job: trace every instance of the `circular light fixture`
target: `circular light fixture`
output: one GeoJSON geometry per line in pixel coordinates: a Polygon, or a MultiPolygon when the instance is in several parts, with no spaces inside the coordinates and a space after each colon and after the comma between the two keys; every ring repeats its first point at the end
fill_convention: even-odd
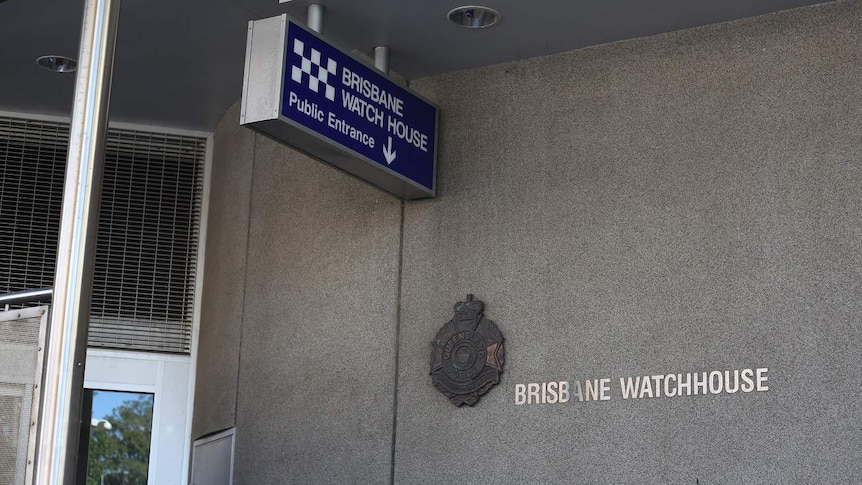
{"type": "Polygon", "coordinates": [[[477,29],[485,28],[493,26],[500,22],[501,15],[495,10],[487,7],[479,6],[462,6],[451,10],[448,14],[449,20],[455,24],[466,28],[477,29]]]}
{"type": "Polygon", "coordinates": [[[56,72],[74,72],[77,68],[77,61],[68,57],[60,56],[42,56],[37,59],[37,64],[41,67],[48,70],[56,72]]]}

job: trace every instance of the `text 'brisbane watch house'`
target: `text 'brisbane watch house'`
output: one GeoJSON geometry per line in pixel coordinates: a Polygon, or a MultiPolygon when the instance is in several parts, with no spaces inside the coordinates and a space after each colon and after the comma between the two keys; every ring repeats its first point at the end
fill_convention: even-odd
{"type": "Polygon", "coordinates": [[[436,196],[437,107],[421,97],[397,84],[381,73],[331,45],[318,34],[281,15],[277,17],[250,22],[249,27],[241,117],[242,124],[368,182],[396,196],[408,200],[436,196]]]}

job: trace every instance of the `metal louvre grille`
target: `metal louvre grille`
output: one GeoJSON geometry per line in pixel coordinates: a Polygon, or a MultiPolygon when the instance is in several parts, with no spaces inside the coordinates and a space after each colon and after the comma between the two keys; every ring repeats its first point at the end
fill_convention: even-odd
{"type": "MultiPolygon", "coordinates": [[[[189,353],[201,203],[203,166],[206,152],[206,138],[159,134],[131,130],[110,129],[108,135],[95,266],[89,339],[89,346],[181,353],[189,353]]],[[[0,117],[0,246],[0,292],[52,286],[68,136],[67,124],[34,121],[0,117]]]]}
{"type": "Polygon", "coordinates": [[[40,333],[45,307],[18,311],[0,313],[0,484],[23,485],[28,473],[27,465],[31,439],[31,420],[38,404],[35,385],[41,377],[40,368],[40,333]]]}
{"type": "Polygon", "coordinates": [[[111,130],[108,136],[95,274],[100,276],[94,281],[89,345],[189,353],[202,187],[202,170],[207,140],[195,137],[160,135],[128,130],[111,130]]]}
{"type": "Polygon", "coordinates": [[[56,254],[69,131],[65,124],[0,117],[0,293],[52,287],[56,254]]]}

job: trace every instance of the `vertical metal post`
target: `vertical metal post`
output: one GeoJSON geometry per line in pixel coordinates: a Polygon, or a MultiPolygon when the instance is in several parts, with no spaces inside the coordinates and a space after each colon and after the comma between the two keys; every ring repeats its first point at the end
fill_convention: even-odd
{"type": "Polygon", "coordinates": [[[378,46],[374,48],[374,67],[379,70],[385,74],[389,74],[389,47],[385,46],[378,46]]]}
{"type": "Polygon", "coordinates": [[[320,34],[323,34],[324,24],[324,7],[319,4],[309,4],[307,10],[307,24],[310,29],[320,34]]]}
{"type": "Polygon", "coordinates": [[[52,308],[46,355],[39,443],[36,459],[36,485],[74,485],[81,409],[92,278],[110,91],[120,0],[85,0],[68,154],[52,308]]]}

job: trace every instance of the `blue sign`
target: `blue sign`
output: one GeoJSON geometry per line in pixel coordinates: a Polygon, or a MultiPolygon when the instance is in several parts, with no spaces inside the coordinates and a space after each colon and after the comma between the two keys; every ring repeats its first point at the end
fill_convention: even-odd
{"type": "Polygon", "coordinates": [[[430,195],[434,194],[437,133],[437,108],[413,93],[393,82],[380,72],[365,65],[336,48],[298,24],[288,20],[285,51],[286,59],[283,77],[280,113],[283,117],[306,128],[317,135],[340,145],[356,156],[377,165],[379,169],[392,172],[425,188],[430,195]]]}

